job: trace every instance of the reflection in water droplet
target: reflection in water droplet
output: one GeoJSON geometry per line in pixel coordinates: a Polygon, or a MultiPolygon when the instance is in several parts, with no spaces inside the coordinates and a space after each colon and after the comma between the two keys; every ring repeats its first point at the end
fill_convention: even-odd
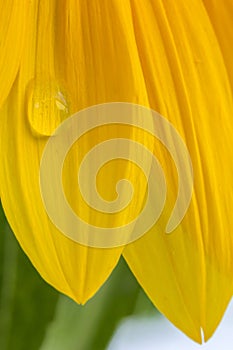
{"type": "Polygon", "coordinates": [[[28,117],[29,123],[34,135],[39,136],[50,136],[59,125],[68,117],[70,113],[68,100],[66,94],[56,80],[33,79],[29,84],[28,95],[28,117]]]}

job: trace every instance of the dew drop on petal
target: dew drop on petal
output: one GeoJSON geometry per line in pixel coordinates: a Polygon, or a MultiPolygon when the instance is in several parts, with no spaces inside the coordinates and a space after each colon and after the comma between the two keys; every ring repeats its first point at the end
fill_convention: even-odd
{"type": "Polygon", "coordinates": [[[55,130],[70,114],[70,110],[67,95],[65,91],[61,86],[56,80],[48,79],[34,79],[29,83],[28,92],[27,109],[28,119],[32,132],[34,136],[48,136],[52,135],[55,130]]]}

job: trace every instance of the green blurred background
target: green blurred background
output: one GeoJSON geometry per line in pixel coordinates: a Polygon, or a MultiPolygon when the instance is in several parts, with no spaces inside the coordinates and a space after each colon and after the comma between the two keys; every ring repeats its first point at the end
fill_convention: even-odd
{"type": "Polygon", "coordinates": [[[151,316],[156,314],[156,310],[144,293],[122,258],[108,280],[95,296],[84,306],[80,306],[48,285],[39,275],[23,252],[14,236],[0,206],[0,350],[102,350],[106,349],[119,323],[128,315],[151,316]]]}

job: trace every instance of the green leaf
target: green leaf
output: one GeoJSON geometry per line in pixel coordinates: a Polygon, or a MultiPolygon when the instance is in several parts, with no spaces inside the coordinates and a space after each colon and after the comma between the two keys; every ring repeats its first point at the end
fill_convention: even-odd
{"type": "Polygon", "coordinates": [[[44,282],[23,252],[11,231],[0,208],[0,272],[0,350],[23,350],[27,349],[34,350],[38,350],[43,340],[47,325],[51,321],[53,317],[58,297],[58,292],[44,282]]]}
{"type": "Polygon", "coordinates": [[[138,295],[134,310],[134,315],[145,317],[146,316],[156,316],[160,313],[158,311],[147,296],[143,290],[144,289],[141,289],[138,295]]]}
{"type": "Polygon", "coordinates": [[[64,296],[60,296],[55,319],[49,328],[43,344],[39,350],[62,350],[66,349],[71,350],[101,350],[105,349],[112,336],[115,329],[121,319],[133,312],[140,288],[123,259],[121,260],[109,279],[97,294],[84,306],[78,305],[64,296]]]}
{"type": "Polygon", "coordinates": [[[2,220],[1,227],[1,263],[1,278],[0,301],[0,341],[1,349],[3,350],[7,349],[9,338],[10,340],[10,332],[11,324],[13,320],[12,315],[13,317],[14,297],[16,281],[17,259],[17,247],[13,239],[9,234],[9,229],[6,223],[6,221],[2,220]]]}

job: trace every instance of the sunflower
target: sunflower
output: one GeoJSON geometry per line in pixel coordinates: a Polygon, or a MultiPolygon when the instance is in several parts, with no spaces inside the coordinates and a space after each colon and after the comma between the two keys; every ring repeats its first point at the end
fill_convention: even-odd
{"type": "Polygon", "coordinates": [[[82,305],[92,297],[108,277],[122,255],[140,284],[156,307],[176,326],[195,341],[202,343],[202,331],[205,341],[209,339],[218,325],[231,298],[233,285],[233,240],[231,232],[231,215],[233,208],[233,196],[232,187],[233,169],[231,154],[233,135],[232,110],[232,91],[233,73],[231,44],[233,40],[233,3],[229,0],[219,1],[209,0],[179,1],[165,0],[58,0],[11,0],[6,2],[2,0],[0,6],[0,161],[0,191],[2,204],[8,220],[21,246],[43,278],[50,284],[82,305]],[[106,166],[104,178],[100,176],[99,190],[106,200],[113,200],[112,186],[122,177],[130,178],[136,187],[136,201],[118,214],[99,214],[84,205],[76,188],[76,165],[94,144],[121,135],[130,139],[142,142],[157,154],[166,175],[169,189],[165,209],[158,221],[145,235],[130,244],[111,248],[100,248],[84,246],[67,237],[52,223],[47,214],[40,194],[39,177],[41,157],[49,138],[57,127],[74,113],[91,106],[111,102],[125,102],[141,105],[157,111],[176,128],[186,144],[193,164],[194,184],[192,199],[186,215],[172,234],[166,235],[164,231],[177,191],[176,171],[166,150],[148,135],[139,130],[116,125],[104,126],[85,135],[73,149],[64,166],[63,183],[67,198],[75,211],[79,211],[85,220],[109,228],[126,224],[128,220],[136,216],[143,206],[146,189],[145,179],[131,162],[121,160],[106,166]]]}

